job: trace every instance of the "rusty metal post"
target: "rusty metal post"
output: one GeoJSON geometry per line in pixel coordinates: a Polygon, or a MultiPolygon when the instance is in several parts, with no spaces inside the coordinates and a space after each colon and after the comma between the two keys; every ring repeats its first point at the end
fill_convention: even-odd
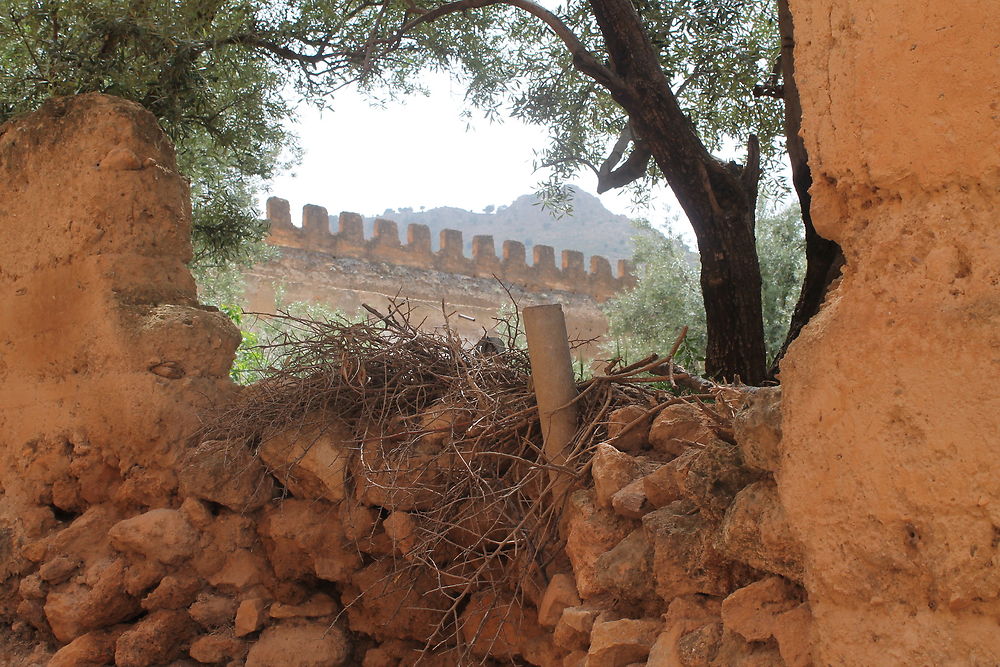
{"type": "MultiPolygon", "coordinates": [[[[577,395],[564,315],[560,304],[550,304],[523,308],[523,317],[530,361],[532,377],[543,438],[543,448],[548,464],[564,465],[567,459],[566,448],[578,429],[578,412],[575,404],[568,405],[577,395]]],[[[550,477],[554,497],[558,498],[571,481],[567,478],[559,479],[557,471],[550,471],[550,477]]]]}

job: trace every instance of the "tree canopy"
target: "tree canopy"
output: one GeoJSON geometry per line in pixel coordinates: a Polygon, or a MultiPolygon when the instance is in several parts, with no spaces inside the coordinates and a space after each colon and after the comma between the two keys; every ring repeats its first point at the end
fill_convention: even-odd
{"type": "Polygon", "coordinates": [[[759,293],[760,272],[754,248],[754,212],[760,175],[780,151],[781,105],[777,100],[753,95],[757,85],[770,79],[779,46],[777,22],[770,0],[571,0],[553,7],[528,0],[270,0],[10,0],[0,16],[0,59],[6,72],[0,83],[0,118],[35,107],[48,95],[100,91],[136,100],[154,112],[177,145],[181,167],[192,178],[197,246],[203,255],[226,257],[263,232],[248,208],[255,183],[272,175],[279,150],[293,139],[282,124],[292,113],[287,99],[290,93],[319,104],[335,103],[336,89],[354,83],[376,96],[418,92],[422,71],[448,71],[465,81],[468,105],[494,118],[507,114],[549,127],[552,142],[538,151],[538,164],[549,171],[548,197],[558,200],[560,181],[584,168],[595,172],[601,190],[663,179],[670,185],[694,228],[703,258],[700,278],[707,316],[709,373],[757,382],[764,377],[764,352],[759,293]],[[713,158],[712,151],[745,151],[743,163],[713,158]]]}

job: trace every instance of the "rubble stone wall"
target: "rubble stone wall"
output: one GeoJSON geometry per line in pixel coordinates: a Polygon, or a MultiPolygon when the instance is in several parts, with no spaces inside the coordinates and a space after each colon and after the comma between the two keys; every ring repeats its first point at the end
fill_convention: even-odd
{"type": "Polygon", "coordinates": [[[782,501],[805,551],[807,588],[815,617],[816,660],[823,664],[996,664],[1000,659],[1000,568],[1000,397],[991,387],[1000,370],[1000,153],[1000,40],[1000,13],[992,0],[919,1],[793,0],[796,68],[803,106],[803,132],[813,172],[813,219],[819,232],[841,244],[847,260],[842,280],[817,317],[805,328],[782,364],[784,437],[777,479],[782,501]]]}

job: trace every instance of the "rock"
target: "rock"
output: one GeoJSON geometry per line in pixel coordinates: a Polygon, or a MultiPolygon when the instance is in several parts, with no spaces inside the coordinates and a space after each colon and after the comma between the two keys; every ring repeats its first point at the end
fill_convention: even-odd
{"type": "Polygon", "coordinates": [[[715,432],[709,425],[706,417],[700,408],[688,403],[679,403],[665,408],[655,418],[649,431],[649,442],[654,450],[668,459],[678,456],[694,443],[705,445],[716,437],[715,432]]]}
{"type": "Polygon", "coordinates": [[[108,563],[100,563],[87,571],[94,582],[93,586],[72,582],[48,593],[44,607],[45,615],[55,637],[61,642],[66,643],[87,632],[123,621],[137,614],[141,609],[138,600],[124,590],[125,563],[121,559],[108,563]]]}
{"type": "Polygon", "coordinates": [[[188,652],[191,657],[201,663],[215,664],[222,663],[227,663],[233,660],[241,660],[247,650],[246,643],[227,634],[213,634],[199,637],[192,643],[188,652]]]}
{"type": "Polygon", "coordinates": [[[121,521],[112,526],[108,533],[112,546],[120,551],[136,553],[165,564],[177,564],[193,555],[198,546],[198,534],[180,511],[169,509],[155,509],[121,521]]]}
{"type": "Polygon", "coordinates": [[[761,570],[782,575],[795,581],[802,582],[804,575],[804,558],[802,545],[793,535],[775,484],[774,480],[761,480],[746,487],[738,493],[723,519],[720,545],[721,551],[729,557],[761,570]]]}
{"type": "Polygon", "coordinates": [[[585,649],[590,644],[590,635],[593,627],[600,614],[599,610],[589,607],[579,606],[577,607],[567,607],[563,612],[553,631],[553,638],[557,646],[570,650],[579,649],[585,649]]]}
{"type": "Polygon", "coordinates": [[[264,625],[266,618],[267,603],[264,599],[258,598],[253,598],[242,601],[237,609],[234,626],[234,634],[238,637],[242,637],[257,631],[264,625]]]}
{"type": "Polygon", "coordinates": [[[721,646],[723,628],[721,623],[716,622],[705,625],[683,635],[678,641],[677,652],[679,659],[679,664],[685,667],[708,667],[716,657],[721,646]]]}
{"type": "Polygon", "coordinates": [[[607,426],[608,442],[620,451],[633,455],[637,455],[649,447],[649,435],[652,417],[645,418],[623,434],[623,429],[634,421],[646,415],[648,411],[643,406],[631,405],[614,410],[609,416],[607,426]]]}
{"type": "MultiPolygon", "coordinates": [[[[721,603],[718,599],[697,595],[688,595],[676,598],[670,603],[665,617],[664,630],[657,638],[649,653],[648,666],[653,667],[673,667],[683,664],[681,641],[684,636],[700,628],[719,624],[721,603]]],[[[690,652],[694,639],[688,641],[686,650],[690,652]]]]}
{"type": "Polygon", "coordinates": [[[566,553],[573,566],[577,589],[581,598],[586,599],[597,593],[601,588],[596,579],[595,567],[598,557],[618,544],[634,527],[633,523],[619,516],[612,511],[598,507],[596,503],[596,493],[592,490],[579,490],[572,493],[567,503],[564,518],[567,528],[567,538],[566,553]]]}
{"type": "Polygon", "coordinates": [[[166,571],[165,565],[157,561],[140,557],[130,563],[125,573],[124,585],[127,592],[134,597],[140,598],[156,586],[163,577],[166,571]]]}
{"type": "Polygon", "coordinates": [[[383,522],[383,529],[393,544],[394,549],[399,553],[406,555],[415,547],[417,540],[417,523],[409,513],[400,511],[391,513],[383,522]]]}
{"type": "Polygon", "coordinates": [[[173,610],[157,610],[137,622],[133,627],[121,634],[115,645],[115,664],[119,667],[147,667],[169,663],[181,655],[189,638],[195,633],[195,626],[186,612],[173,610]]]}
{"type": "Polygon", "coordinates": [[[663,622],[658,619],[623,619],[621,620],[595,623],[592,630],[590,648],[587,654],[587,667],[623,667],[631,663],[646,660],[652,646],[663,626],[663,622]]]}
{"type": "Polygon", "coordinates": [[[420,436],[420,445],[440,448],[444,443],[460,437],[468,430],[474,414],[468,409],[446,404],[439,401],[430,407],[420,417],[420,429],[427,432],[420,436]]]}
{"type": "Polygon", "coordinates": [[[44,607],[41,601],[33,599],[23,599],[17,605],[15,611],[18,620],[29,624],[39,631],[47,633],[52,631],[47,620],[44,607]]]}
{"type": "Polygon", "coordinates": [[[813,619],[809,603],[804,603],[788,611],[778,615],[773,631],[774,636],[778,643],[781,657],[788,667],[809,667],[814,664],[812,657],[812,648],[814,644],[812,633],[813,625],[813,619]]]}
{"type": "Polygon", "coordinates": [[[39,569],[38,574],[41,579],[51,585],[57,585],[67,580],[80,567],[80,560],[69,558],[65,556],[58,556],[43,564],[39,569]]]}
{"type": "Polygon", "coordinates": [[[745,565],[727,560],[716,550],[717,525],[704,519],[690,501],[682,500],[643,516],[643,526],[653,546],[653,571],[656,582],[656,591],[667,602],[679,596],[694,593],[723,596],[752,580],[751,572],[745,565]]]}
{"type": "Polygon", "coordinates": [[[18,594],[25,599],[44,599],[46,596],[46,588],[40,575],[36,573],[22,578],[18,586],[18,594]]]}
{"type": "Polygon", "coordinates": [[[265,629],[258,640],[251,646],[246,659],[246,667],[274,667],[278,665],[285,667],[333,667],[346,664],[350,656],[351,648],[345,633],[338,627],[326,622],[313,622],[297,620],[291,620],[265,629]]]}
{"type": "Polygon", "coordinates": [[[699,507],[706,518],[713,520],[721,519],[739,491],[756,479],[756,474],[743,467],[737,447],[718,439],[710,439],[703,448],[692,449],[674,463],[678,485],[683,495],[691,500],[699,507]]]}
{"type": "Polygon", "coordinates": [[[396,566],[388,559],[381,559],[352,574],[349,587],[345,588],[342,599],[352,631],[365,633],[379,640],[386,638],[411,639],[423,642],[434,633],[443,612],[451,606],[451,600],[438,590],[439,582],[426,571],[406,568],[395,570],[396,566]]]}
{"type": "Polygon", "coordinates": [[[778,472],[781,458],[780,443],[782,435],[781,386],[756,389],[751,395],[746,407],[737,414],[733,421],[735,438],[741,452],[745,465],[759,471],[778,472]]]}
{"type": "Polygon", "coordinates": [[[258,509],[272,498],[274,490],[273,478],[266,474],[263,466],[242,442],[235,442],[214,440],[203,442],[184,456],[178,474],[180,495],[192,496],[218,503],[238,512],[258,509]]]}
{"type": "Polygon", "coordinates": [[[121,631],[92,631],[80,636],[58,650],[48,663],[48,667],[103,667],[114,662],[115,643],[121,631]]]}
{"type": "Polygon", "coordinates": [[[304,603],[297,605],[293,605],[276,602],[270,607],[269,616],[278,619],[302,617],[319,617],[332,615],[338,611],[337,604],[330,596],[322,593],[317,593],[304,603]]]}
{"type": "Polygon", "coordinates": [[[551,579],[542,596],[538,609],[538,624],[544,627],[554,627],[560,619],[565,608],[579,606],[581,602],[578,594],[573,576],[565,573],[556,573],[551,579]]]}
{"type": "Polygon", "coordinates": [[[287,499],[278,506],[267,506],[258,527],[267,555],[275,574],[281,579],[299,579],[313,575],[328,581],[345,582],[361,564],[361,557],[356,548],[347,541],[341,526],[336,508],[324,502],[287,499]]]}
{"type": "Polygon", "coordinates": [[[772,576],[755,582],[732,593],[722,602],[722,618],[726,627],[738,633],[748,641],[764,641],[774,636],[777,617],[798,606],[803,602],[805,595],[801,588],[781,577],[772,576]]]}
{"type": "Polygon", "coordinates": [[[635,480],[621,489],[612,496],[611,503],[614,510],[620,515],[627,518],[638,519],[655,508],[650,502],[647,496],[645,486],[645,477],[635,480]]]}
{"type": "Polygon", "coordinates": [[[505,599],[490,591],[480,591],[472,595],[459,620],[461,636],[468,644],[475,655],[492,657],[508,661],[520,653],[520,649],[529,634],[538,634],[540,630],[521,605],[509,599],[505,599]]]}
{"type": "Polygon", "coordinates": [[[188,614],[203,628],[210,630],[229,625],[233,623],[236,611],[237,604],[235,600],[229,597],[203,592],[198,595],[196,600],[188,609],[188,614]]]}
{"type": "Polygon", "coordinates": [[[724,627],[715,657],[712,663],[713,667],[772,667],[785,664],[779,652],[777,644],[773,639],[766,642],[747,642],[738,634],[729,629],[724,627]]]}
{"type": "Polygon", "coordinates": [[[184,609],[193,603],[198,592],[204,583],[198,578],[192,575],[178,574],[164,576],[158,586],[142,600],[141,604],[143,609],[150,611],[158,609],[184,609]]]}
{"type": "Polygon", "coordinates": [[[599,443],[592,460],[592,474],[597,503],[601,508],[610,508],[612,496],[620,490],[635,480],[643,476],[647,471],[640,460],[618,450],[612,445],[605,443],[599,443]]]}
{"type": "Polygon", "coordinates": [[[346,499],[345,474],[349,463],[354,435],[350,428],[337,417],[314,417],[303,418],[303,425],[289,427],[279,432],[266,435],[259,449],[260,456],[272,474],[296,497],[302,499],[323,499],[336,502],[346,499]]]}
{"type": "Polygon", "coordinates": [[[227,555],[225,561],[217,571],[208,577],[208,582],[214,587],[225,592],[239,592],[261,584],[265,584],[273,580],[273,575],[264,556],[260,553],[246,549],[237,549],[227,555]]]}
{"type": "Polygon", "coordinates": [[[595,568],[595,580],[601,592],[613,594],[614,598],[631,602],[640,602],[656,599],[655,580],[652,569],[653,549],[647,534],[643,527],[633,531],[618,544],[610,550],[598,557],[595,568]]]}
{"type": "Polygon", "coordinates": [[[656,509],[663,507],[684,497],[678,485],[674,461],[658,468],[641,479],[646,497],[652,507],[656,509]]]}
{"type": "Polygon", "coordinates": [[[206,502],[193,497],[187,497],[182,502],[179,510],[192,525],[201,530],[204,530],[210,527],[214,521],[214,516],[208,507],[206,502]]]}

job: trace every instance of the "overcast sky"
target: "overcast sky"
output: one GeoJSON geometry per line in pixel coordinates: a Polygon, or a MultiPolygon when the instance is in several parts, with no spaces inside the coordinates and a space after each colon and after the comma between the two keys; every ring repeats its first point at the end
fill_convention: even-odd
{"type": "MultiPolygon", "coordinates": [[[[462,118],[463,103],[460,89],[454,88],[444,76],[429,77],[430,97],[413,96],[383,108],[373,108],[354,90],[340,91],[334,99],[334,110],[321,112],[307,105],[300,105],[298,122],[294,127],[304,150],[302,163],[276,179],[265,196],[275,195],[290,200],[295,221],[302,206],[308,203],[324,206],[334,214],[345,210],[372,215],[390,208],[452,206],[478,211],[489,205],[508,204],[518,196],[532,192],[544,175],[533,172],[533,149],[544,147],[546,136],[544,130],[512,120],[495,124],[478,117],[462,118]]],[[[603,203],[610,211],[661,223],[667,218],[671,197],[666,189],[659,189],[652,209],[633,210],[628,195],[609,193],[600,196],[603,203]]],[[[596,177],[587,171],[574,183],[592,194],[596,189],[596,177]]]]}

